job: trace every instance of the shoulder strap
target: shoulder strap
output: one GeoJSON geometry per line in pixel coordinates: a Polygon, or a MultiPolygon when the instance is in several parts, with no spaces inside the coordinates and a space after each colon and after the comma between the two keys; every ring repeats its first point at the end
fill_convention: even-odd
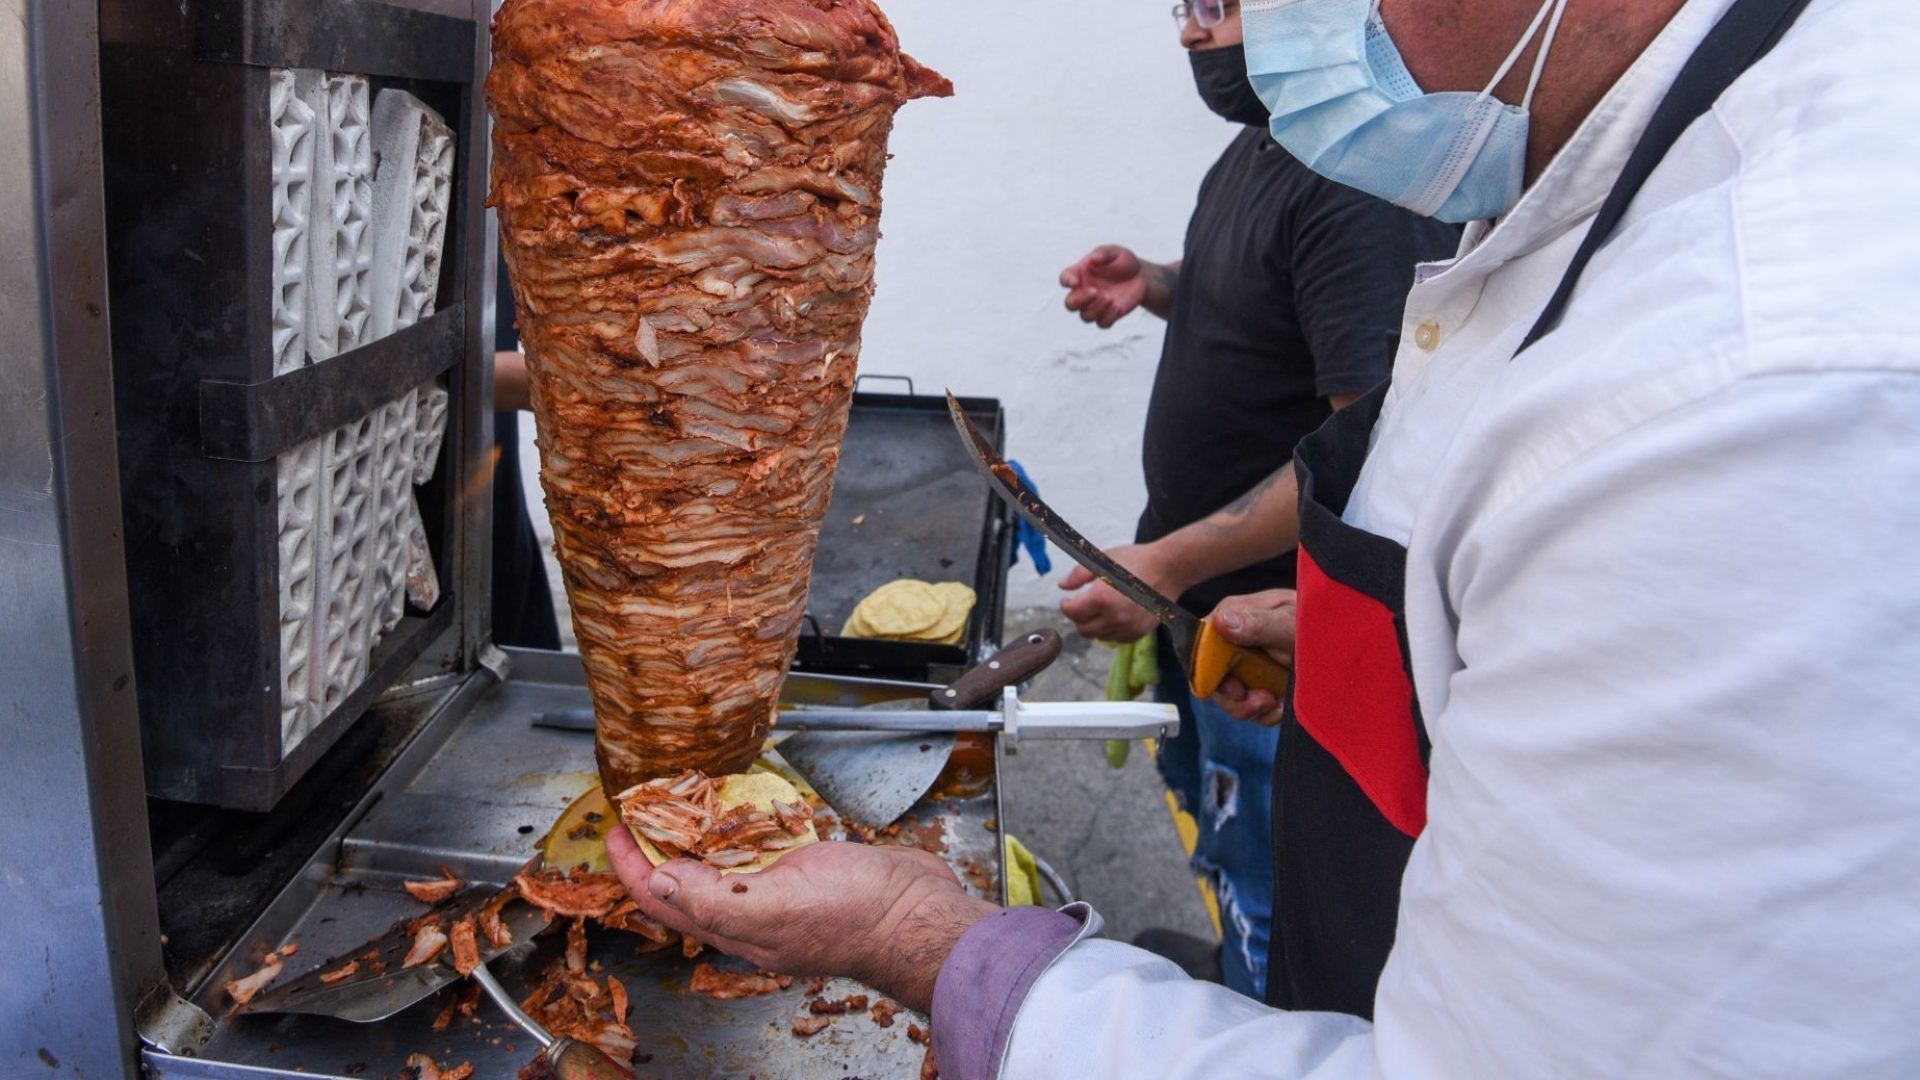
{"type": "Polygon", "coordinates": [[[1547,307],[1518,350],[1516,357],[1558,327],[1573,293],[1595,254],[1610,240],[1640,190],[1683,133],[1707,111],[1736,80],[1770,52],[1811,0],[1736,0],[1688,62],[1652,118],[1547,307]]]}

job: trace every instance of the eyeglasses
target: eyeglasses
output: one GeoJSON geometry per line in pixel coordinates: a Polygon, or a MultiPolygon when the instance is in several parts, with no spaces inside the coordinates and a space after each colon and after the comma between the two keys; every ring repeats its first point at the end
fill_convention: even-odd
{"type": "Polygon", "coordinates": [[[1238,0],[1198,0],[1193,3],[1177,3],[1172,8],[1172,15],[1176,23],[1184,27],[1190,17],[1204,28],[1210,28],[1219,24],[1240,7],[1238,0]]]}

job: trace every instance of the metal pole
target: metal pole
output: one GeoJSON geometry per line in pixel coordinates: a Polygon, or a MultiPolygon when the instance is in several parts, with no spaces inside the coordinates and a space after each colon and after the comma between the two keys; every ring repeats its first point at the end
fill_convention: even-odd
{"type": "Polygon", "coordinates": [[[164,981],[147,819],[128,620],[109,349],[95,5],[0,0],[0,343],[0,686],[0,967],[0,1075],[136,1076],[139,1026],[186,1021],[164,981]]]}

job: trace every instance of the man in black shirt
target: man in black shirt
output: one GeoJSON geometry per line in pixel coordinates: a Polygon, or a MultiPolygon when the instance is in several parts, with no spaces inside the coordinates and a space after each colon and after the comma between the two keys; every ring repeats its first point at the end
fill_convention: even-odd
{"type": "MultiPolygon", "coordinates": [[[[1155,542],[1265,492],[1268,479],[1288,466],[1295,445],[1339,408],[1384,381],[1415,263],[1451,257],[1459,239],[1455,230],[1321,178],[1287,154],[1267,133],[1267,111],[1247,82],[1237,2],[1202,0],[1174,8],[1200,93],[1213,112],[1244,127],[1206,177],[1187,233],[1183,261],[1164,266],[1144,261],[1123,246],[1102,246],[1063,273],[1067,307],[1104,329],[1140,306],[1167,320],[1168,329],[1147,415],[1143,455],[1148,498],[1134,545],[1113,553],[1142,577],[1203,615],[1226,597],[1293,587],[1293,556],[1240,565],[1223,550],[1205,564],[1233,568],[1201,581],[1190,574],[1196,562],[1155,542]]],[[[1181,707],[1183,733],[1160,750],[1162,776],[1201,826],[1194,868],[1214,885],[1227,938],[1220,963],[1227,986],[1262,998],[1272,904],[1271,773],[1277,735],[1272,729],[1236,721],[1211,702],[1192,702],[1161,634],[1162,698],[1181,707]]],[[[1146,612],[1077,569],[1062,587],[1083,590],[1062,605],[1081,632],[1107,641],[1135,641],[1157,627],[1146,612]]]]}

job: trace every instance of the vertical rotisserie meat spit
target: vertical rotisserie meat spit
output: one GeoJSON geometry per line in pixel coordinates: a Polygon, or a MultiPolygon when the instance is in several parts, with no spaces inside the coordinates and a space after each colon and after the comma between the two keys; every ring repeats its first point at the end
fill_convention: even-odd
{"type": "Polygon", "coordinates": [[[532,379],[546,497],[597,715],[599,769],[608,792],[688,768],[718,775],[747,767],[769,727],[804,613],[811,563],[844,432],[873,273],[888,136],[895,110],[911,98],[950,94],[951,84],[901,53],[894,30],[870,0],[508,0],[494,20],[494,65],[487,88],[495,119],[492,203],[497,207],[532,379]]]}

